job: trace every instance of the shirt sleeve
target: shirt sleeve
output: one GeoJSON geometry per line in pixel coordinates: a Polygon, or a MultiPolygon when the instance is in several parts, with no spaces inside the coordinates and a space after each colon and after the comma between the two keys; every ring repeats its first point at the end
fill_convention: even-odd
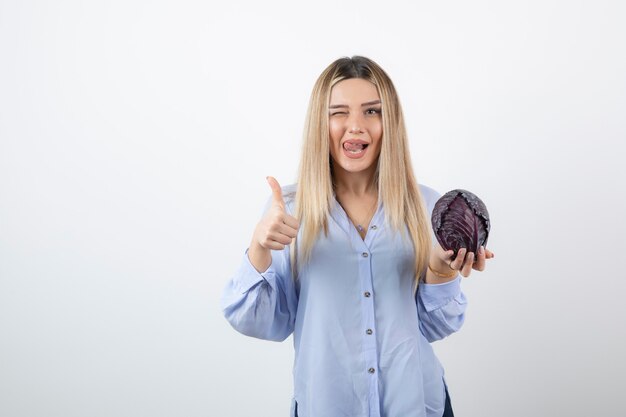
{"type": "Polygon", "coordinates": [[[418,309],[419,324],[420,330],[429,342],[431,342],[442,339],[459,330],[462,326],[464,321],[467,302],[465,297],[461,290],[460,284],[461,276],[459,275],[455,280],[440,284],[426,284],[424,281],[419,284],[416,298],[418,309]]]}
{"type": "MultiPolygon", "coordinates": [[[[422,333],[426,338],[430,342],[442,339],[459,330],[463,325],[467,303],[465,296],[461,290],[461,277],[458,273],[456,279],[445,283],[437,284],[426,284],[423,280],[419,283],[416,299],[418,310],[419,326],[422,333]]],[[[442,194],[427,186],[420,185],[423,198],[430,218],[435,204],[442,194]]],[[[438,244],[433,232],[431,236],[433,245],[438,244]]]]}
{"type": "MultiPolygon", "coordinates": [[[[290,268],[289,244],[282,250],[271,250],[271,263],[265,272],[258,272],[251,263],[246,249],[238,269],[225,286],[222,293],[220,303],[224,315],[234,329],[245,335],[261,339],[276,341],[283,341],[293,332],[297,307],[297,298],[290,268]]],[[[268,207],[266,203],[264,213],[268,207]]]]}

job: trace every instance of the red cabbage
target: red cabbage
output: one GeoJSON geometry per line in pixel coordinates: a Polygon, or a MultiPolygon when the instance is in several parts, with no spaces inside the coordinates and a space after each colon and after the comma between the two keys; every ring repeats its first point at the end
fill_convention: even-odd
{"type": "Polygon", "coordinates": [[[485,204],[475,195],[467,190],[455,189],[444,194],[436,203],[433,209],[431,220],[434,233],[439,243],[444,250],[454,250],[453,260],[457,255],[458,250],[463,247],[467,248],[467,252],[473,252],[476,256],[480,246],[486,246],[490,225],[489,215],[485,204]]]}

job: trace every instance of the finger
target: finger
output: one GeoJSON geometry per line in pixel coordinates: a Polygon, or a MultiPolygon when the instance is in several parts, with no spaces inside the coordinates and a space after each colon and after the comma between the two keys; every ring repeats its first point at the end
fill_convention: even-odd
{"type": "Polygon", "coordinates": [[[487,249],[485,249],[485,253],[486,259],[490,259],[496,256],[495,255],[495,254],[489,250],[487,249]]]}
{"type": "Polygon", "coordinates": [[[276,204],[277,204],[284,209],[285,205],[282,195],[282,191],[280,186],[278,182],[274,177],[268,176],[266,178],[272,190],[272,201],[276,204]]]}
{"type": "Polygon", "coordinates": [[[299,228],[299,221],[294,217],[288,214],[285,214],[283,218],[283,222],[287,225],[296,230],[300,229],[299,228]]]}
{"type": "Polygon", "coordinates": [[[431,250],[431,254],[434,254],[438,260],[442,260],[440,261],[448,263],[451,259],[452,256],[454,252],[453,250],[444,250],[438,242],[435,242],[431,250]]]}
{"type": "Polygon", "coordinates": [[[438,269],[442,271],[448,270],[452,270],[450,266],[452,260],[454,256],[454,250],[445,250],[438,244],[432,248],[430,258],[430,265],[440,265],[438,269]]]}
{"type": "Polygon", "coordinates": [[[458,251],[456,258],[450,263],[451,268],[457,270],[461,269],[467,250],[466,248],[460,248],[458,251]]]}
{"type": "Polygon", "coordinates": [[[471,273],[473,263],[474,259],[474,254],[473,252],[469,252],[466,257],[465,261],[461,270],[461,274],[465,277],[468,277],[471,273]]]}
{"type": "Polygon", "coordinates": [[[477,256],[475,257],[475,261],[473,266],[473,269],[480,271],[483,271],[485,266],[485,251],[483,246],[480,246],[477,256]]]}
{"type": "Polygon", "coordinates": [[[298,231],[292,227],[286,224],[279,225],[278,232],[279,233],[280,233],[291,238],[295,238],[297,235],[298,231]]]}
{"type": "Polygon", "coordinates": [[[450,265],[452,260],[453,260],[454,254],[454,250],[450,250],[443,252],[444,254],[443,261],[449,265],[450,265]]]}
{"type": "Polygon", "coordinates": [[[454,259],[454,250],[450,250],[444,251],[442,248],[441,251],[442,255],[443,253],[443,257],[441,257],[442,262],[446,264],[450,270],[456,269],[452,263],[454,259]]]}
{"type": "Polygon", "coordinates": [[[283,250],[285,247],[285,245],[281,244],[281,243],[269,240],[265,242],[264,243],[262,246],[268,249],[275,250],[283,250]]]}
{"type": "Polygon", "coordinates": [[[275,231],[272,231],[268,233],[267,238],[268,241],[272,241],[277,242],[283,245],[287,245],[291,243],[292,239],[292,238],[279,232],[275,231]]]}

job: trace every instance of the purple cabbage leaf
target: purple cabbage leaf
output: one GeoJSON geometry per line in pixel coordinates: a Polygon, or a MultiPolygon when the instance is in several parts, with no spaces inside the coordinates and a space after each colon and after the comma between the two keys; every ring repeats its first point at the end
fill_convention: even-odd
{"type": "Polygon", "coordinates": [[[474,194],[464,189],[456,189],[446,193],[436,202],[432,212],[431,220],[434,233],[439,243],[444,250],[454,250],[453,260],[457,255],[458,250],[463,247],[467,248],[467,252],[473,252],[477,255],[480,245],[486,247],[487,240],[490,229],[490,220],[486,205],[474,194]]]}

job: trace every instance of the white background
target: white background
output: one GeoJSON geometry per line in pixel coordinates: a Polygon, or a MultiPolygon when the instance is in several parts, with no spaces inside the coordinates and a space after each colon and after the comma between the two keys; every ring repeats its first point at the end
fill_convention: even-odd
{"type": "Polygon", "coordinates": [[[462,285],[470,302],[463,330],[434,345],[446,370],[455,412],[457,416],[624,416],[622,392],[626,382],[625,224],[626,56],[626,7],[619,1],[532,1],[308,2],[246,2],[105,0],[87,1],[0,1],[0,414],[4,417],[41,416],[287,416],[292,394],[292,337],[281,344],[249,338],[231,329],[218,307],[221,290],[239,265],[270,190],[264,176],[274,175],[283,186],[295,182],[306,106],[315,79],[330,62],[342,56],[360,54],[376,60],[392,77],[404,106],[417,180],[442,192],[458,187],[474,191],[488,205],[493,225],[488,247],[497,254],[483,273],[474,272],[462,285]]]}

